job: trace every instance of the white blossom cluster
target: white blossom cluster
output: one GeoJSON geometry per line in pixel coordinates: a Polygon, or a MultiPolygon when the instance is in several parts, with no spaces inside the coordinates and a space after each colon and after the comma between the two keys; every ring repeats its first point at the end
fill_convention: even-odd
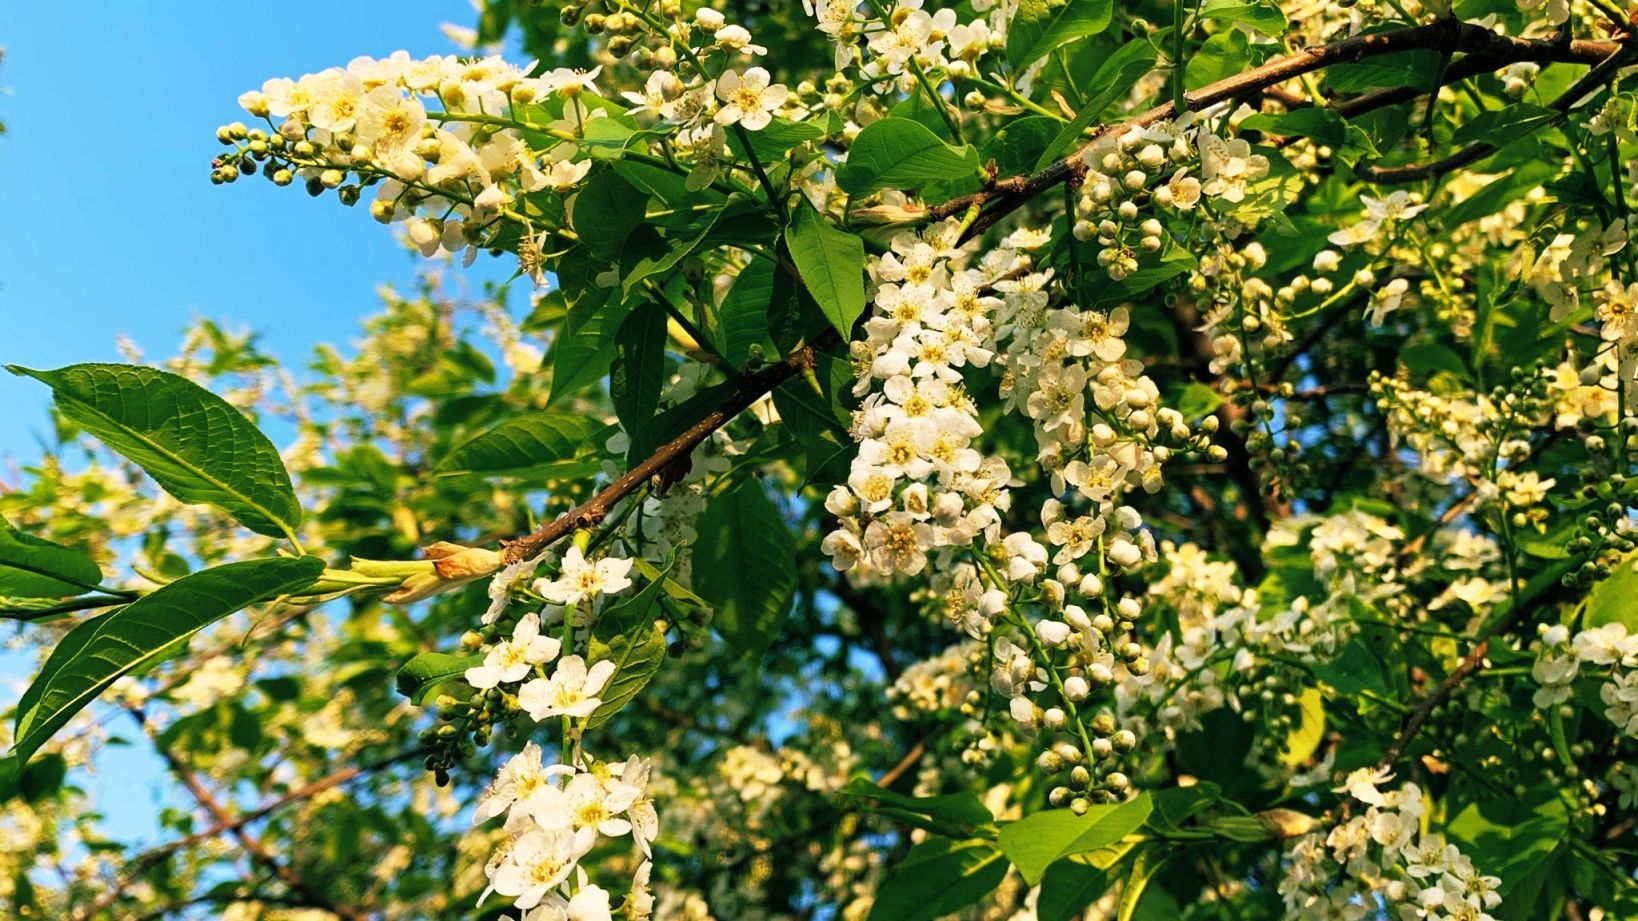
{"type": "MultiPolygon", "coordinates": [[[[604,837],[631,835],[646,858],[658,830],[658,816],[648,794],[649,764],[635,756],[613,766],[590,759],[576,746],[564,750],[560,763],[544,766],[540,748],[531,740],[504,767],[478,803],[475,818],[479,824],[504,814],[508,843],[485,864],[489,891],[506,897],[525,912],[522,921],[602,921],[611,917],[609,892],[588,882],[577,862],[604,837]]],[[[564,641],[544,634],[541,612],[530,612],[515,620],[509,636],[486,648],[482,664],[466,669],[465,680],[482,695],[504,691],[497,704],[519,710],[538,723],[550,719],[583,720],[596,712],[617,666],[607,659],[589,664],[580,654],[564,654],[564,641]]],[[[573,545],[557,560],[557,577],[534,579],[524,596],[546,602],[545,611],[553,622],[593,623],[592,612],[599,600],[630,588],[633,560],[610,557],[588,559],[579,545],[573,545]]],[[[490,588],[492,606],[484,616],[485,625],[497,623],[543,559],[511,565],[495,575],[490,588]]],[[[647,889],[648,863],[637,871],[626,905],[633,917],[647,917],[654,903],[647,889]]]]}
{"type": "Polygon", "coordinates": [[[1017,6],[1017,0],[976,0],[971,5],[975,12],[989,14],[961,24],[954,9],[925,10],[923,0],[893,0],[886,4],[887,19],[876,18],[873,7],[853,0],[803,0],[806,10],[817,19],[817,27],[835,43],[835,67],[840,72],[855,64],[859,81],[872,84],[884,83],[900,92],[911,93],[928,74],[959,79],[979,75],[978,60],[992,50],[1004,48],[1008,24],[1017,6]]]}
{"type": "Polygon", "coordinates": [[[271,143],[295,174],[274,178],[285,183],[297,177],[324,188],[339,188],[351,172],[361,181],[379,181],[372,214],[383,222],[404,222],[409,239],[425,255],[466,252],[471,260],[519,197],[544,190],[567,194],[585,178],[592,165],[578,143],[589,121],[607,114],[603,108],[587,106],[581,96],[596,93],[597,70],[554,69],[537,77],[497,56],[475,59],[439,55],[417,60],[400,51],[385,59],[357,58],[347,65],[296,79],[274,78],[238,101],[251,115],[268,120],[279,141],[250,140],[243,150],[260,152],[256,145],[271,143]],[[522,128],[538,116],[553,142],[544,150],[533,149],[522,128]]]}
{"type": "Polygon", "coordinates": [[[645,858],[636,873],[624,907],[629,918],[648,918],[653,910],[653,898],[648,889],[651,843],[658,833],[658,815],[648,795],[650,764],[634,756],[621,764],[592,763],[586,768],[570,765],[544,765],[540,748],[531,741],[505,764],[494,782],[477,803],[475,821],[482,823],[504,815],[509,841],[484,867],[489,883],[483,898],[493,893],[508,898],[523,913],[521,921],[609,921],[613,914],[610,892],[588,881],[578,861],[602,840],[630,835],[645,858]]]}
{"type": "Polygon", "coordinates": [[[1540,685],[1533,695],[1533,705],[1544,710],[1571,700],[1574,683],[1584,668],[1601,674],[1604,679],[1599,688],[1599,697],[1605,707],[1605,717],[1625,736],[1638,739],[1638,634],[1629,634],[1624,624],[1613,622],[1570,635],[1568,627],[1561,624],[1543,628],[1540,651],[1531,671],[1532,678],[1540,685]]]}
{"type": "Polygon", "coordinates": [[[1210,116],[1196,111],[1174,121],[1160,121],[1148,126],[1135,126],[1118,136],[1105,138],[1082,154],[1086,172],[1075,206],[1074,236],[1081,241],[1096,239],[1101,248],[1096,260],[1116,282],[1134,274],[1143,256],[1159,254],[1169,238],[1161,222],[1153,217],[1142,219],[1141,202],[1144,196],[1160,209],[1183,213],[1193,212],[1205,199],[1236,206],[1247,199],[1252,186],[1268,174],[1269,162],[1243,139],[1226,139],[1212,132],[1210,116]]]}
{"type": "Polygon", "coordinates": [[[1277,887],[1284,900],[1287,918],[1305,921],[1360,921],[1375,916],[1378,903],[1405,921],[1496,921],[1492,913],[1501,905],[1500,879],[1480,874],[1461,850],[1436,834],[1423,834],[1421,828],[1427,806],[1419,787],[1411,782],[1388,792],[1378,788],[1393,779],[1391,774],[1379,768],[1361,768],[1349,774],[1337,791],[1368,807],[1365,812],[1329,829],[1300,838],[1287,852],[1285,874],[1277,887]]]}
{"type": "MultiPolygon", "coordinates": [[[[967,266],[967,252],[955,245],[960,227],[952,221],[930,227],[920,236],[906,232],[895,237],[888,252],[867,266],[874,288],[865,337],[850,344],[858,380],[854,393],[865,398],[855,417],[854,434],[860,445],[845,485],[834,488],[825,505],[842,523],[824,539],[823,548],[837,568],[866,578],[918,574],[926,567],[930,551],[970,546],[981,535],[999,542],[1002,515],[1010,506],[1011,471],[1000,458],[984,457],[971,443],[981,432],[976,406],[962,387],[962,368],[987,366],[991,359],[992,316],[1002,302],[993,292],[1004,277],[1025,264],[1018,252],[1004,248],[993,250],[976,266],[967,266]]],[[[1017,578],[1030,578],[1040,570],[1023,561],[1017,578]]]]}
{"type": "Polygon", "coordinates": [[[781,112],[796,105],[793,94],[760,67],[735,68],[734,62],[766,53],[743,26],[727,24],[720,12],[704,7],[691,18],[647,24],[664,38],[662,67],[652,70],[642,90],[620,94],[633,108],[626,109],[597,87],[601,69],[555,68],[533,77],[535,62],[521,68],[495,55],[476,59],[445,55],[413,60],[402,50],[382,60],[366,57],[298,79],[274,78],[238,99],[245,111],[267,122],[272,134],[228,125],[218,135],[233,148],[217,161],[216,181],[230,181],[264,163],[270,177],[281,186],[301,178],[313,192],[340,188],[344,203],[356,201],[364,184],[378,187],[370,213],[383,223],[403,222],[408,240],[426,256],[461,252],[469,263],[481,248],[496,245],[498,232],[507,221],[525,233],[518,247],[522,272],[543,283],[546,268],[534,225],[564,208],[525,207],[521,201],[540,192],[567,198],[580,188],[593,166],[587,139],[601,130],[594,123],[616,114],[658,116],[672,156],[688,164],[690,189],[709,186],[730,156],[724,129],[761,131],[781,112]],[[693,60],[713,62],[685,82],[672,71],[679,49],[693,60]]]}

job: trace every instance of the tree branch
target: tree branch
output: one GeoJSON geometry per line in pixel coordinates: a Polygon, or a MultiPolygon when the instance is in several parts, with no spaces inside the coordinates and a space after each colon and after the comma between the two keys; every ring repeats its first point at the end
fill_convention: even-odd
{"type": "MultiPolygon", "coordinates": [[[[1517,61],[1563,61],[1592,64],[1604,60],[1621,46],[1613,42],[1574,41],[1567,44],[1502,36],[1474,23],[1442,22],[1356,36],[1313,47],[1271,61],[1259,67],[1212,83],[1185,95],[1186,106],[1192,110],[1251,93],[1330,66],[1408,50],[1450,47],[1471,57],[1480,57],[1486,69],[1517,61]]],[[[977,235],[1052,186],[1068,180],[1075,165],[1107,135],[1118,135],[1133,127],[1145,127],[1174,116],[1174,103],[1166,102],[1119,124],[1099,127],[1081,148],[1029,176],[1009,177],[992,183],[988,188],[929,208],[926,216],[936,221],[965,211],[975,205],[986,208],[966,231],[967,239],[977,235]]],[[[1414,91],[1407,97],[1374,96],[1371,108],[1421,95],[1414,91]]],[[[1447,69],[1448,73],[1465,73],[1466,58],[1447,69]]]]}
{"type": "MultiPolygon", "coordinates": [[[[1356,174],[1360,179],[1377,184],[1402,184],[1436,178],[1479,161],[1498,150],[1496,145],[1486,142],[1475,142],[1441,159],[1425,163],[1386,167],[1362,164],[1356,168],[1356,174]]],[[[1556,116],[1541,124],[1556,122],[1613,76],[1630,56],[1628,46],[1621,45],[1591,69],[1574,85],[1550,104],[1550,108],[1556,111],[1556,116]]]]}
{"type": "Polygon", "coordinates": [[[735,393],[725,402],[584,503],[519,539],[503,542],[505,562],[509,564],[536,557],[554,543],[576,530],[592,527],[601,522],[618,502],[636,491],[653,476],[664,474],[675,465],[686,462],[692,452],[712,434],[779,385],[813,366],[815,353],[841,341],[835,330],[827,330],[811,343],[801,347],[783,361],[742,379],[735,393]]]}
{"type": "Polygon", "coordinates": [[[216,798],[195,772],[168,747],[159,743],[148,725],[144,711],[137,706],[128,709],[142,731],[154,740],[156,751],[202,809],[224,830],[230,832],[253,861],[263,866],[293,892],[314,905],[350,921],[368,921],[364,912],[338,902],[328,893],[309,882],[293,868],[281,861],[262,842],[243,827],[246,821],[234,816],[216,798]]]}

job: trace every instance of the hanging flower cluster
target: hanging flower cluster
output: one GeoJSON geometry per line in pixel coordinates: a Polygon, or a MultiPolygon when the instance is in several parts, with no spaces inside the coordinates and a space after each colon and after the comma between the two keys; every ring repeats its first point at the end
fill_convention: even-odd
{"type": "Polygon", "coordinates": [[[1392,780],[1392,773],[1376,768],[1362,768],[1350,773],[1336,791],[1367,807],[1365,812],[1323,833],[1315,833],[1298,840],[1287,852],[1285,874],[1278,884],[1289,918],[1355,921],[1368,917],[1371,904],[1384,904],[1399,917],[1429,921],[1496,921],[1491,913],[1501,906],[1500,878],[1480,874],[1461,850],[1436,834],[1422,834],[1421,825],[1428,807],[1420,788],[1412,782],[1387,792],[1378,788],[1392,780]]]}

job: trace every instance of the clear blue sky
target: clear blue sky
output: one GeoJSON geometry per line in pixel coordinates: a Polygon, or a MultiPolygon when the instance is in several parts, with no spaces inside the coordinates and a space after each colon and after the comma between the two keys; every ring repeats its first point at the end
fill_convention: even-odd
{"type": "MultiPolygon", "coordinates": [[[[437,28],[442,21],[472,26],[476,13],[460,0],[402,0],[351,8],[277,9],[258,3],[169,2],[156,4],[97,0],[72,7],[49,3],[0,3],[0,43],[7,51],[0,73],[0,117],[10,128],[0,145],[0,325],[0,362],[50,368],[86,360],[115,360],[114,335],[129,334],[154,360],[171,354],[189,318],[202,315],[260,330],[266,347],[287,360],[305,358],[314,342],[349,340],[360,317],[376,308],[373,287],[384,281],[408,283],[415,263],[362,206],[347,210],[331,197],[315,202],[298,187],[279,189],[255,176],[229,187],[212,187],[208,178],[217,125],[243,117],[235,98],[271,76],[298,76],[366,54],[379,57],[401,48],[417,56],[456,50],[437,28]]],[[[46,393],[39,384],[0,374],[0,454],[25,462],[37,452],[36,434],[47,431],[46,393]]]]}
{"type": "MultiPolygon", "coordinates": [[[[380,282],[411,282],[416,263],[362,207],[346,209],[330,198],[315,202],[298,188],[277,189],[256,176],[231,187],[213,187],[208,179],[216,126],[242,117],[235,98],[271,76],[292,76],[403,48],[415,56],[456,51],[437,29],[442,21],[471,26],[476,16],[465,2],[405,0],[349,8],[279,9],[256,3],[137,3],[96,0],[90,4],[0,3],[0,43],[7,51],[0,77],[0,116],[10,131],[0,142],[0,204],[0,361],[48,368],[86,360],[116,360],[115,335],[128,334],[155,360],[170,355],[191,317],[206,316],[259,330],[265,347],[287,360],[303,360],[318,341],[344,342],[353,337],[359,319],[379,307],[373,290],[380,282]]],[[[157,804],[169,800],[150,752],[138,746],[111,752],[93,786],[114,835],[152,838],[157,804]]],[[[48,431],[48,394],[37,384],[0,373],[0,458],[27,463],[38,455],[36,434],[48,431]]],[[[0,655],[0,692],[27,674],[16,656],[0,655]]]]}

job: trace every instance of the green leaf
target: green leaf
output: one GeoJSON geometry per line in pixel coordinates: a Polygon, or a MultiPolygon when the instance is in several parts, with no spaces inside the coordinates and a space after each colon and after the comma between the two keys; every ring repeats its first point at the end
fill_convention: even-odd
{"type": "Polygon", "coordinates": [[[1134,860],[1133,868],[1123,889],[1117,911],[1117,921],[1132,921],[1149,884],[1167,861],[1178,852],[1165,853],[1158,847],[1149,847],[1139,851],[1134,860]]]}
{"type": "Polygon", "coordinates": [[[485,657],[481,654],[455,655],[435,652],[424,652],[414,656],[398,669],[395,676],[396,690],[418,705],[423,705],[436,688],[445,682],[463,677],[465,670],[482,665],[485,657]]]}
{"type": "Polygon", "coordinates": [[[1060,47],[1073,41],[1102,33],[1110,25],[1114,0],[1021,0],[1007,31],[1006,55],[1013,69],[1020,72],[1031,64],[1060,47]]]}
{"type": "Polygon", "coordinates": [[[979,901],[996,889],[1006,875],[1007,863],[992,842],[981,840],[957,841],[945,838],[931,838],[911,850],[878,892],[868,917],[869,921],[929,921],[945,917],[979,901]]]}
{"type": "Polygon", "coordinates": [[[1083,131],[1113,103],[1127,94],[1136,82],[1153,69],[1157,56],[1153,45],[1146,39],[1133,39],[1122,46],[1101,63],[1086,86],[1097,89],[1086,100],[1072,121],[1064,127],[1042,153],[1034,166],[1038,172],[1070,149],[1076,142],[1083,131]]]}
{"type": "Polygon", "coordinates": [[[1063,860],[1052,864],[1044,874],[1036,908],[1037,921],[1071,921],[1080,916],[1081,912],[1108,891],[1113,881],[1110,874],[1105,870],[1072,860],[1063,860]]]}
{"type": "Polygon", "coordinates": [[[669,562],[658,578],[654,578],[635,595],[604,610],[594,625],[588,644],[590,662],[612,661],[617,668],[601,695],[602,703],[588,719],[587,728],[602,725],[648,685],[663,663],[667,649],[665,633],[656,622],[659,597],[665,593],[666,574],[671,568],[669,562]]]}
{"type": "Polygon", "coordinates": [[[638,304],[621,325],[616,342],[616,349],[610,372],[610,393],[618,417],[627,431],[631,431],[650,420],[657,408],[665,377],[666,366],[667,318],[665,311],[656,301],[645,301],[638,304]]]}
{"type": "Polygon", "coordinates": [[[205,627],[237,611],[297,591],[313,583],[326,567],[323,560],[313,557],[254,560],[230,564],[190,574],[112,612],[80,624],[62,640],[19,705],[14,746],[0,769],[0,779],[14,775],[39,747],[118,678],[144,666],[205,627]]]}
{"type": "Polygon", "coordinates": [[[607,425],[588,416],[563,412],[543,411],[521,415],[499,423],[458,446],[439,462],[433,470],[434,475],[528,476],[538,478],[565,477],[596,469],[596,460],[607,425]]]}
{"type": "Polygon", "coordinates": [[[1323,740],[1326,724],[1322,695],[1315,688],[1306,688],[1299,698],[1300,720],[1287,737],[1281,757],[1281,763],[1293,768],[1301,765],[1313,755],[1323,740]]]}
{"type": "Polygon", "coordinates": [[[80,551],[18,531],[5,518],[0,518],[0,597],[49,599],[78,594],[97,588],[103,575],[96,563],[80,551]]]}
{"type": "Polygon", "coordinates": [[[714,338],[719,352],[729,363],[738,368],[744,367],[754,347],[761,346],[767,359],[773,360],[774,345],[768,334],[771,302],[774,296],[776,266],[768,260],[753,259],[740,273],[718,307],[714,338]]]}
{"type": "Polygon", "coordinates": [[[860,132],[849,151],[847,160],[836,172],[837,185],[851,196],[864,196],[883,189],[914,189],[931,182],[956,180],[977,174],[979,164],[976,151],[969,146],[951,146],[921,124],[911,119],[890,117],[871,123],[860,132]]]}
{"type": "Polygon", "coordinates": [[[798,207],[792,223],[785,233],[785,241],[797,270],[808,290],[844,341],[851,337],[853,324],[865,309],[864,268],[865,258],[863,242],[859,237],[833,226],[805,200],[798,207]]]}
{"type": "Polygon", "coordinates": [[[1333,147],[1341,147],[1347,140],[1347,125],[1340,114],[1329,108],[1308,107],[1280,113],[1261,113],[1248,117],[1239,124],[1242,130],[1255,130],[1271,135],[1285,137],[1297,136],[1310,138],[1333,147]]]}
{"type": "Polygon", "coordinates": [[[1387,696],[1388,690],[1381,663],[1365,643],[1358,639],[1354,639],[1344,646],[1334,657],[1315,666],[1314,676],[1332,688],[1340,699],[1354,698],[1367,692],[1380,696],[1387,696]]]}
{"type": "Polygon", "coordinates": [[[618,331],[631,307],[630,303],[622,300],[617,295],[604,299],[586,298],[572,306],[562,328],[555,337],[552,348],[552,379],[548,405],[556,404],[566,397],[601,379],[607,374],[614,357],[618,331]]]}
{"type": "Polygon", "coordinates": [[[1527,136],[1530,131],[1559,117],[1556,111],[1527,103],[1517,102],[1500,109],[1482,112],[1456,130],[1451,140],[1452,144],[1463,145],[1482,141],[1498,147],[1527,136]]]}
{"type": "Polygon", "coordinates": [[[1030,172],[1043,153],[1057,137],[1063,124],[1062,119],[1048,116],[1028,116],[1011,120],[1004,124],[990,143],[985,146],[984,157],[985,161],[993,160],[999,174],[1005,176],[1030,172]]]}
{"type": "Polygon", "coordinates": [[[1283,12],[1276,6],[1260,4],[1214,3],[1200,9],[1199,18],[1204,19],[1243,24],[1271,38],[1279,38],[1287,29],[1287,20],[1283,12]]]}
{"type": "Polygon", "coordinates": [[[1325,84],[1328,90],[1338,93],[1354,93],[1383,88],[1408,87],[1424,92],[1432,91],[1436,85],[1436,74],[1440,65],[1440,52],[1432,49],[1418,49],[1382,55],[1355,62],[1339,63],[1326,71],[1325,84]]]}
{"type": "Polygon", "coordinates": [[[1446,830],[1452,842],[1457,843],[1482,873],[1499,877],[1502,881],[1498,889],[1504,896],[1512,885],[1525,877],[1552,853],[1565,836],[1569,826],[1569,819],[1562,801],[1553,789],[1536,789],[1523,796],[1507,796],[1470,803],[1449,821],[1446,830]]]}
{"type": "Polygon", "coordinates": [[[1207,384],[1196,382],[1189,382],[1169,404],[1185,417],[1188,421],[1193,422],[1216,411],[1223,402],[1223,397],[1207,384]]]}
{"type": "Polygon", "coordinates": [[[839,791],[842,795],[876,803],[875,811],[939,833],[965,835],[977,828],[992,823],[995,817],[975,794],[967,792],[926,797],[907,796],[884,788],[866,777],[856,777],[839,791]]]}
{"type": "Polygon", "coordinates": [[[633,230],[645,221],[648,195],[634,186],[615,171],[605,167],[594,171],[581,190],[572,200],[570,222],[580,240],[592,254],[605,257],[615,254],[633,230]]]}
{"type": "Polygon", "coordinates": [[[999,839],[1001,848],[1030,885],[1039,884],[1048,866],[1055,861],[1073,854],[1096,850],[1115,843],[1140,828],[1149,817],[1153,805],[1148,794],[1142,794],[1127,803],[1092,806],[1085,815],[1078,816],[1068,809],[1049,809],[1001,826],[999,839]]]}
{"type": "Polygon", "coordinates": [[[1185,66],[1185,83],[1188,89],[1195,90],[1248,69],[1252,60],[1251,46],[1246,33],[1236,29],[1227,29],[1219,32],[1209,37],[1194,54],[1189,57],[1185,66]]]}
{"type": "MultiPolygon", "coordinates": [[[[768,163],[784,159],[790,150],[802,144],[824,136],[826,130],[812,122],[797,122],[777,116],[761,131],[745,132],[744,136],[749,139],[751,149],[763,163],[768,163]]],[[[726,135],[727,144],[736,157],[742,160],[748,159],[740,132],[730,130],[726,135]]]]}
{"type": "Polygon", "coordinates": [[[303,513],[276,447],[242,413],[220,398],[183,377],[153,368],[110,364],[81,364],[46,372],[8,365],[8,371],[40,380],[53,389],[59,411],[142,468],[179,502],[214,505],[257,533],[278,538],[296,531],[303,513]]]}
{"type": "Polygon", "coordinates": [[[1638,594],[1638,556],[1629,555],[1618,564],[1610,576],[1594,586],[1588,595],[1584,615],[1584,626],[1589,629],[1612,623],[1624,624],[1630,633],[1638,633],[1638,606],[1633,600],[1638,594]]]}
{"type": "Polygon", "coordinates": [[[792,604],[797,583],[795,543],[779,511],[768,498],[759,479],[750,478],[712,499],[698,521],[693,570],[693,589],[716,607],[715,629],[732,645],[746,654],[759,655],[781,631],[792,604]]]}

